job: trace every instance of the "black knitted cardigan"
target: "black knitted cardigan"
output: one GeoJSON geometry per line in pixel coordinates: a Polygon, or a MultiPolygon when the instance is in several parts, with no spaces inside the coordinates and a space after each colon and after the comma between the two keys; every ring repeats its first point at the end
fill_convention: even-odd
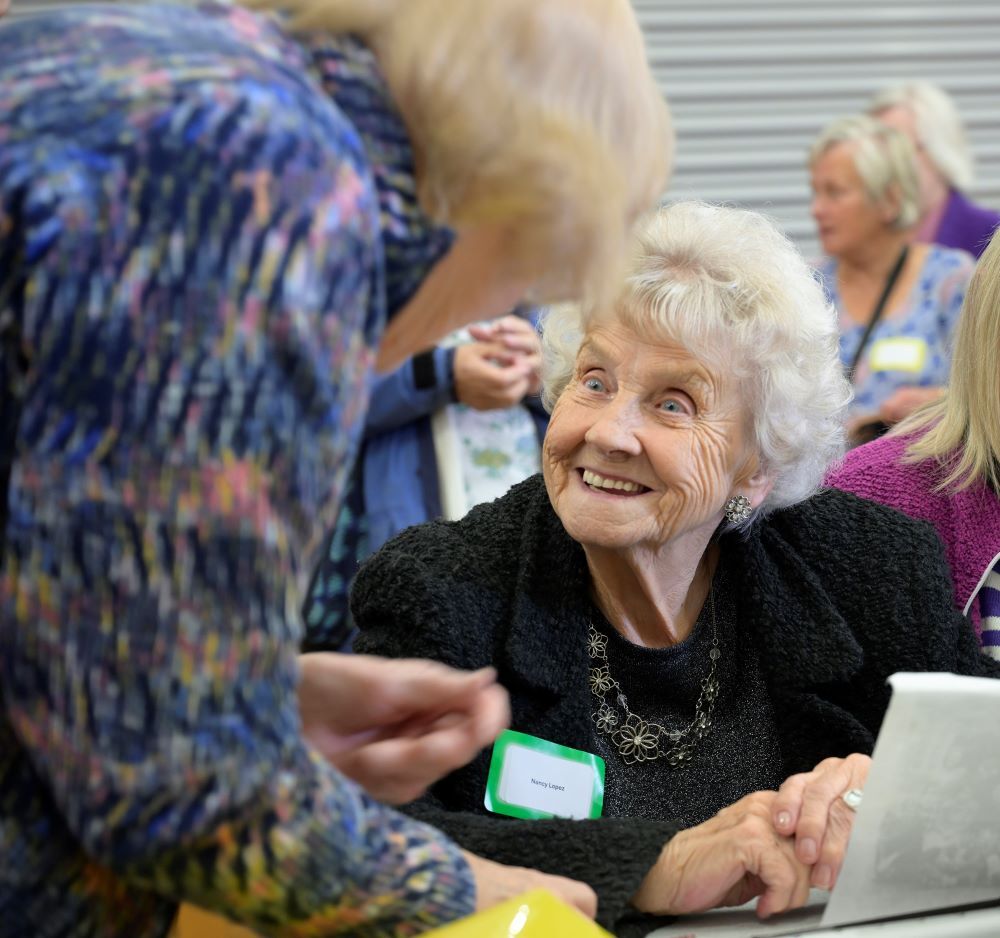
{"type": "MultiPolygon", "coordinates": [[[[826,757],[871,751],[889,699],[886,677],[897,671],[937,671],[1000,676],[1000,667],[979,652],[971,627],[953,607],[949,575],[938,538],[929,525],[846,493],[830,490],[760,521],[749,534],[729,533],[719,540],[732,572],[740,627],[751,629],[771,699],[786,774],[807,771],[826,757]]],[[[586,640],[589,578],[582,548],[567,535],[551,507],[541,477],[535,476],[456,523],[434,522],[409,529],[383,547],[358,573],[351,605],[360,629],[357,651],[395,657],[427,657],[467,670],[493,664],[511,696],[513,728],[574,748],[592,750],[593,729],[586,640]]],[[[678,824],[612,816],[591,821],[524,821],[488,814],[483,805],[490,754],[486,749],[468,765],[445,778],[407,811],[447,832],[463,847],[494,860],[571,877],[589,883],[599,895],[599,922],[620,935],[642,934],[665,921],[637,915],[627,903],[678,824]]]]}

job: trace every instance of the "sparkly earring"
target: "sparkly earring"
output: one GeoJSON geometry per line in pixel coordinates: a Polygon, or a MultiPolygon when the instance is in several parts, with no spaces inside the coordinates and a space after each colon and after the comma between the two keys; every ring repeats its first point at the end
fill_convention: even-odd
{"type": "Polygon", "coordinates": [[[724,514],[728,521],[734,524],[745,522],[750,516],[752,512],[751,504],[749,500],[746,496],[740,494],[734,496],[727,501],[724,508],[724,514]]]}

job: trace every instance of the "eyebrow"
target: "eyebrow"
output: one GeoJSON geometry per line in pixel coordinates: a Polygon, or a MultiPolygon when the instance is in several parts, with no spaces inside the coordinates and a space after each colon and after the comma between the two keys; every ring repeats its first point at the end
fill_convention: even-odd
{"type": "MultiPolygon", "coordinates": [[[[703,369],[684,368],[683,370],[668,370],[660,383],[673,387],[686,388],[696,388],[708,399],[714,399],[715,387],[712,381],[706,379],[704,372],[708,367],[703,365],[703,369]]],[[[614,360],[612,353],[600,342],[591,337],[584,340],[580,347],[578,354],[589,352],[605,360],[614,360]]]]}

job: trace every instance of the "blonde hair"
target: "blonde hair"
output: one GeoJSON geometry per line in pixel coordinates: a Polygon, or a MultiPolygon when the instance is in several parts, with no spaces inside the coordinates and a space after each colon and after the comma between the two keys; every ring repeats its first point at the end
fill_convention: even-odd
{"type": "Polygon", "coordinates": [[[893,107],[904,107],[912,113],[917,136],[936,169],[953,188],[968,190],[974,182],[974,163],[959,113],[952,98],[940,87],[925,81],[913,81],[896,85],[883,90],[870,101],[866,112],[874,116],[893,107]]]}
{"type": "Polygon", "coordinates": [[[413,143],[419,199],[431,217],[454,228],[499,222],[510,235],[508,258],[514,270],[532,277],[536,300],[586,297],[595,303],[605,302],[619,279],[632,225],[664,192],[672,159],[673,137],[669,112],[650,72],[640,30],[628,0],[254,0],[254,4],[292,10],[292,29],[357,33],[374,51],[413,143]]]}
{"type": "Polygon", "coordinates": [[[960,491],[981,480],[1000,492],[1000,348],[1000,234],[994,234],[978,263],[970,282],[956,330],[948,386],[942,397],[917,411],[894,428],[893,434],[906,434],[921,430],[925,431],[907,447],[904,461],[914,463],[929,459],[937,459],[948,471],[936,489],[960,491]]]}
{"type": "MultiPolygon", "coordinates": [[[[679,202],[652,215],[638,233],[631,264],[611,316],[652,342],[676,341],[715,366],[729,368],[742,383],[758,456],[773,485],[757,515],[796,503],[817,490],[827,469],[844,452],[844,412],[852,394],[839,360],[837,317],[812,272],[792,243],[766,217],[752,212],[694,202],[679,202]]],[[[550,409],[568,385],[575,370],[575,358],[592,318],[576,304],[565,304],[545,312],[542,321],[544,400],[550,409]]]]}
{"type": "Polygon", "coordinates": [[[853,115],[836,120],[823,129],[811,147],[809,157],[810,169],[832,147],[841,143],[854,144],[850,151],[853,163],[870,201],[877,204],[895,196],[898,203],[898,210],[892,226],[898,230],[907,229],[916,223],[920,216],[920,194],[915,149],[906,134],[865,115],[853,115]]]}

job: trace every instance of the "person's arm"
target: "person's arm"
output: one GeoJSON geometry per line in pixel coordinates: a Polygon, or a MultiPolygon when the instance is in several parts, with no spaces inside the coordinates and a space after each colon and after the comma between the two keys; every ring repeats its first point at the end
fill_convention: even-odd
{"type": "Polygon", "coordinates": [[[270,516],[262,478],[237,463],[203,468],[197,478],[218,495],[229,489],[234,498],[208,497],[194,515],[156,510],[176,468],[149,475],[147,488],[100,496],[96,487],[68,483],[39,502],[34,525],[12,531],[7,543],[7,589],[0,661],[6,715],[74,837],[89,855],[133,884],[173,899],[190,901],[266,932],[293,923],[354,934],[360,922],[382,934],[406,933],[415,919],[433,925],[473,911],[475,886],[466,861],[447,837],[376,802],[307,747],[301,736],[296,696],[298,657],[284,621],[286,589],[292,573],[283,540],[254,536],[245,519],[270,516]]]}
{"type": "Polygon", "coordinates": [[[454,370],[455,348],[437,347],[413,357],[391,373],[374,376],[370,390],[370,402],[364,432],[369,437],[395,429],[428,415],[443,406],[455,401],[455,389],[454,370]]]}
{"type": "Polygon", "coordinates": [[[465,849],[503,864],[524,866],[586,883],[594,889],[598,899],[597,920],[613,932],[621,918],[635,911],[630,903],[660,856],[664,846],[679,829],[678,823],[651,821],[635,818],[603,818],[596,820],[547,820],[527,821],[449,809],[437,795],[428,795],[404,809],[407,814],[444,832],[465,849]]]}

